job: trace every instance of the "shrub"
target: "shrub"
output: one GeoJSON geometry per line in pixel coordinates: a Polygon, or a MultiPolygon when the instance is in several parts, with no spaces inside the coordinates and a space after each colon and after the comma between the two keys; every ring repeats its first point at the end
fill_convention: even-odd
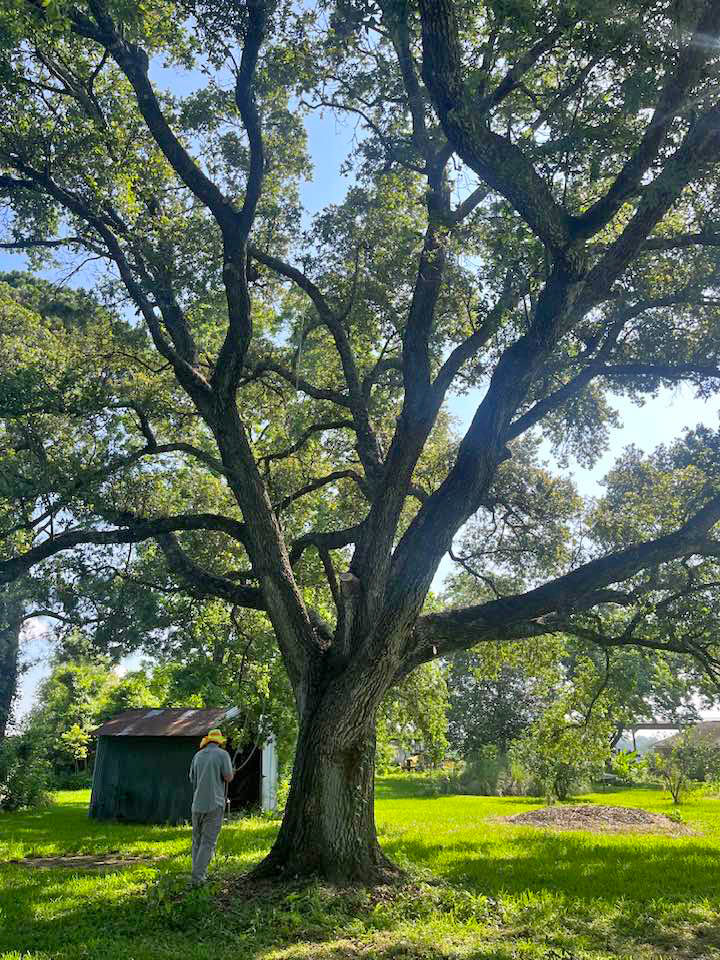
{"type": "MultiPolygon", "coordinates": [[[[647,763],[636,751],[619,751],[612,756],[610,765],[611,773],[617,782],[626,785],[632,785],[643,780],[646,773],[647,763]]],[[[604,777],[605,782],[612,782],[608,777],[604,777]]]]}
{"type": "Polygon", "coordinates": [[[506,765],[498,780],[498,796],[540,796],[543,792],[543,786],[530,772],[514,759],[509,753],[506,758],[506,765]]]}
{"type": "Polygon", "coordinates": [[[91,788],[92,784],[92,773],[89,771],[62,771],[52,776],[52,788],[58,790],[78,790],[91,788]]]}
{"type": "Polygon", "coordinates": [[[488,744],[479,748],[469,758],[461,777],[462,782],[466,788],[465,792],[473,794],[490,796],[498,794],[499,783],[507,768],[507,761],[495,745],[488,744]]]}
{"type": "Polygon", "coordinates": [[[537,795],[540,790],[535,780],[522,769],[510,761],[509,757],[501,752],[493,745],[485,745],[474,752],[467,762],[459,764],[455,768],[415,774],[412,779],[421,795],[431,796],[452,795],[505,796],[537,795]]]}
{"type": "Polygon", "coordinates": [[[510,762],[530,780],[535,782],[538,793],[544,793],[548,800],[567,800],[571,793],[601,774],[604,764],[609,756],[609,746],[602,727],[595,728],[589,725],[572,724],[562,718],[550,717],[532,725],[524,736],[514,742],[510,751],[510,762]]]}
{"type": "Polygon", "coordinates": [[[661,742],[648,757],[648,773],[650,777],[659,777],[669,791],[675,804],[679,804],[694,782],[714,779],[720,771],[720,748],[706,738],[691,729],[672,739],[664,748],[661,742]]]}
{"type": "Polygon", "coordinates": [[[0,742],[0,810],[7,811],[36,807],[48,802],[48,789],[50,782],[51,771],[48,762],[31,751],[21,738],[13,738],[0,742]]]}

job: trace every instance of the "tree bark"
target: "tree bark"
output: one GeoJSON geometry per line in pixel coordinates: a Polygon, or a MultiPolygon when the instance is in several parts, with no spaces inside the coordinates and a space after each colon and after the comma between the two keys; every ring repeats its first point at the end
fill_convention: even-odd
{"type": "Polygon", "coordinates": [[[353,881],[376,882],[396,877],[400,872],[383,854],[377,839],[374,814],[375,721],[357,730],[350,743],[342,743],[336,732],[344,718],[309,709],[301,719],[290,790],[280,830],[271,851],[252,873],[254,878],[284,878],[320,876],[331,881],[353,881]]]}
{"type": "Polygon", "coordinates": [[[17,684],[19,672],[19,644],[22,625],[22,604],[9,588],[0,588],[0,740],[4,739],[12,714],[12,707],[17,691],[17,684]]]}

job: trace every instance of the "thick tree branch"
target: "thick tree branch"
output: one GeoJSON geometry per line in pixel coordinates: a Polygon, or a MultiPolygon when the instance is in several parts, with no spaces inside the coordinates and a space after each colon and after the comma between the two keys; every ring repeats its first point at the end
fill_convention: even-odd
{"type": "Polygon", "coordinates": [[[115,25],[102,0],[90,0],[89,5],[95,22],[77,11],[71,13],[71,22],[76,33],[101,44],[128,79],[135,93],[139,109],[151,134],[175,173],[199,200],[211,211],[221,228],[228,229],[236,224],[237,212],[215,183],[211,181],[195,162],[169,126],[148,76],[149,59],[146,53],[141,47],[124,39],[117,31],[115,25]]]}
{"type": "Polygon", "coordinates": [[[642,249],[649,251],[665,251],[686,248],[696,246],[706,246],[715,247],[720,246],[720,233],[709,231],[701,231],[701,232],[664,237],[651,237],[644,242],[642,249]]]}
{"type": "MultiPolygon", "coordinates": [[[[179,452],[187,453],[217,472],[227,475],[227,471],[219,460],[210,456],[203,451],[187,443],[157,444],[153,439],[152,443],[129,454],[115,458],[100,468],[87,471],[78,475],[63,493],[62,498],[54,502],[49,509],[33,517],[30,526],[25,525],[19,529],[37,529],[52,516],[56,515],[66,507],[71,498],[101,481],[109,478],[120,470],[133,465],[146,457],[159,456],[179,452]]],[[[5,531],[5,536],[16,531],[5,531]]]]}
{"type": "Polygon", "coordinates": [[[593,235],[610,221],[630,197],[637,192],[647,171],[655,160],[662,144],[678,112],[687,106],[687,97],[705,73],[708,59],[714,52],[706,41],[707,36],[716,36],[720,30],[720,3],[715,0],[708,0],[695,30],[679,53],[675,69],[667,75],[659,98],[649,124],[634,154],[626,161],[614,182],[605,195],[575,220],[576,228],[582,236],[588,237],[593,235]]]}
{"type": "Polygon", "coordinates": [[[46,239],[30,237],[22,238],[14,241],[4,242],[0,242],[0,249],[7,250],[24,250],[36,248],[47,248],[49,249],[75,245],[85,246],[88,241],[82,237],[74,236],[60,239],[46,239]]]}
{"type": "Polygon", "coordinates": [[[363,478],[358,472],[351,469],[336,470],[325,476],[314,479],[281,500],[275,507],[276,513],[280,513],[297,500],[328,485],[344,479],[353,480],[366,497],[368,493],[367,486],[363,478]]]}
{"type": "Polygon", "coordinates": [[[293,565],[301,558],[306,549],[313,546],[320,550],[326,550],[339,549],[356,542],[362,528],[362,523],[355,526],[339,530],[326,532],[312,531],[302,535],[293,542],[290,553],[290,560],[293,565]]]}
{"type": "Polygon", "coordinates": [[[248,137],[250,152],[250,162],[244,200],[238,221],[237,230],[246,243],[254,220],[257,204],[260,198],[265,164],[260,117],[254,93],[254,83],[260,49],[265,37],[267,26],[267,7],[264,0],[247,0],[248,24],[240,64],[235,83],[235,101],[248,137]]]}
{"type": "Polygon", "coordinates": [[[80,197],[59,185],[44,171],[36,170],[18,161],[15,166],[26,179],[20,179],[0,174],[0,187],[12,194],[16,190],[30,190],[50,197],[61,205],[65,210],[84,221],[97,233],[105,247],[109,259],[115,263],[121,279],[131,299],[145,320],[157,350],[172,366],[179,381],[198,405],[205,406],[209,391],[208,384],[196,368],[182,355],[184,342],[175,343],[176,348],[166,339],[159,319],[145,291],[135,275],[132,267],[107,217],[92,208],[80,197]]]}
{"type": "Polygon", "coordinates": [[[555,391],[538,401],[533,406],[510,425],[506,434],[507,442],[519,436],[541,420],[549,413],[577,395],[597,377],[645,375],[667,379],[675,382],[693,377],[712,379],[720,375],[717,366],[704,363],[670,364],[645,364],[634,362],[610,365],[606,363],[624,326],[632,319],[649,310],[706,302],[703,298],[696,299],[691,296],[695,291],[693,287],[665,297],[643,300],[622,310],[616,320],[610,324],[603,344],[596,354],[586,360],[586,365],[577,375],[555,391]]]}
{"type": "Polygon", "coordinates": [[[244,534],[244,526],[229,518],[213,514],[193,514],[172,516],[154,519],[138,520],[117,529],[72,528],[45,540],[21,554],[0,561],[0,583],[12,583],[37,564],[63,551],[82,545],[124,544],[141,542],[173,531],[214,530],[231,534],[235,539],[239,539],[238,533],[244,534]]]}
{"type": "Polygon", "coordinates": [[[354,426],[354,421],[349,419],[340,419],[314,424],[304,430],[296,442],[286,448],[263,455],[259,457],[260,462],[264,462],[268,463],[289,458],[300,450],[314,434],[332,430],[343,429],[352,429],[354,426]]]}
{"type": "Polygon", "coordinates": [[[555,27],[542,36],[531,48],[524,53],[508,71],[492,92],[481,98],[475,107],[479,115],[483,115],[494,109],[515,90],[523,78],[538,62],[544,54],[552,50],[556,43],[567,31],[572,22],[566,17],[562,15],[555,27]]]}
{"type": "Polygon", "coordinates": [[[402,372],[402,360],[398,357],[387,357],[381,356],[363,379],[362,387],[366,400],[369,400],[372,388],[382,377],[386,372],[393,371],[402,372]]]}
{"type": "Polygon", "coordinates": [[[344,377],[348,390],[348,400],[346,404],[352,413],[358,440],[357,448],[370,485],[379,482],[381,470],[381,454],[378,442],[370,423],[367,400],[359,375],[353,349],[340,317],[336,315],[317,285],[298,269],[276,257],[263,252],[253,247],[249,251],[254,258],[282,276],[294,283],[307,294],[317,311],[321,322],[331,332],[341,363],[344,377]]]}
{"type": "Polygon", "coordinates": [[[462,610],[429,615],[418,619],[413,648],[409,653],[410,660],[416,664],[453,651],[468,648],[498,630],[520,628],[534,624],[544,629],[542,618],[558,613],[579,612],[609,599],[604,588],[629,578],[641,571],[683,556],[691,556],[715,549],[715,541],[709,540],[708,534],[720,520],[720,496],[717,496],[674,533],[632,546],[589,562],[568,573],[526,593],[491,601],[462,610]]]}
{"type": "Polygon", "coordinates": [[[259,379],[266,372],[274,373],[296,389],[315,399],[328,401],[351,410],[351,400],[346,394],[342,394],[335,390],[318,387],[301,377],[292,370],[271,359],[264,359],[254,365],[252,373],[252,379],[259,379]]]}
{"type": "Polygon", "coordinates": [[[720,366],[712,364],[695,363],[671,364],[627,362],[607,365],[591,366],[590,370],[596,375],[607,377],[646,376],[676,382],[686,379],[720,379],[720,366]]]}
{"type": "Polygon", "coordinates": [[[228,601],[238,606],[259,610],[266,610],[267,606],[261,590],[237,584],[231,579],[214,574],[202,568],[191,560],[181,548],[177,538],[173,533],[167,532],[154,537],[164,554],[169,568],[186,586],[192,595],[198,597],[217,597],[228,601]]]}
{"type": "Polygon", "coordinates": [[[714,163],[720,148],[720,108],[716,107],[707,111],[696,119],[678,148],[665,163],[661,171],[650,184],[646,185],[635,212],[618,238],[609,248],[600,261],[588,272],[584,288],[575,305],[575,315],[583,315],[603,300],[637,253],[643,249],[652,231],[672,207],[684,188],[714,163]]]}
{"type": "Polygon", "coordinates": [[[240,67],[236,78],[235,99],[249,140],[250,160],[245,197],[241,211],[230,227],[223,229],[223,275],[228,311],[228,326],[226,336],[218,355],[211,381],[212,386],[225,403],[233,402],[253,333],[252,312],[247,273],[247,245],[262,187],[265,163],[260,118],[255,98],[254,83],[260,47],[263,41],[267,24],[267,10],[264,0],[247,0],[248,23],[240,67]]]}
{"type": "Polygon", "coordinates": [[[433,391],[440,397],[444,397],[454,378],[464,364],[477,354],[499,328],[505,315],[517,302],[517,300],[527,291],[527,286],[524,282],[519,290],[512,282],[512,275],[509,271],[506,276],[503,291],[498,300],[485,317],[477,330],[452,350],[440,369],[433,384],[433,391]]]}
{"type": "Polygon", "coordinates": [[[416,67],[412,52],[408,16],[408,3],[389,3],[385,2],[381,4],[383,12],[383,19],[388,28],[396,55],[406,93],[412,123],[413,141],[421,157],[428,163],[431,159],[435,149],[428,134],[425,116],[426,111],[424,94],[420,86],[416,67]]]}
{"type": "Polygon", "coordinates": [[[571,237],[571,220],[553,197],[548,187],[519,148],[490,129],[485,123],[464,80],[461,50],[454,8],[451,0],[421,0],[420,6],[424,57],[423,77],[430,92],[448,140],[460,157],[491,187],[507,199],[541,240],[554,252],[566,249],[571,237]]]}
{"type": "Polygon", "coordinates": [[[248,255],[281,276],[293,282],[308,295],[315,307],[322,322],[327,323],[333,312],[327,300],[317,285],[300,270],[279,258],[268,253],[251,244],[248,247],[248,255]]]}
{"type": "MultiPolygon", "coordinates": [[[[395,533],[415,468],[439,411],[442,400],[432,389],[429,345],[445,271],[447,238],[443,223],[450,209],[445,173],[446,160],[442,159],[429,166],[427,200],[428,222],[414,286],[412,299],[402,339],[402,369],[404,389],[403,403],[385,463],[381,481],[373,491],[373,503],[353,558],[352,573],[365,581],[365,601],[374,607],[382,603],[395,533]]],[[[366,605],[360,613],[369,622],[377,611],[366,605]]]]}
{"type": "Polygon", "coordinates": [[[396,548],[390,579],[390,604],[396,615],[411,617],[418,610],[439,561],[450,545],[453,533],[474,512],[488,488],[498,464],[506,457],[505,440],[512,419],[560,338],[581,317],[607,297],[612,285],[637,253],[649,233],[672,206],[686,184],[711,163],[720,148],[720,109],[713,109],[700,117],[653,183],[648,186],[633,218],[602,261],[586,274],[583,264],[560,256],[538,300],[530,330],[509,347],[497,363],[486,394],[460,446],[456,462],[445,481],[420,510],[396,548]]]}
{"type": "Polygon", "coordinates": [[[545,361],[560,337],[569,312],[573,305],[580,279],[569,264],[562,262],[556,265],[539,299],[530,329],[507,348],[496,365],[487,390],[459,447],[455,463],[443,482],[417,513],[395,549],[388,584],[388,609],[393,617],[411,620],[417,615],[441,558],[450,547],[455,532],[478,507],[486,495],[498,465],[510,455],[505,445],[505,435],[511,420],[545,361]]]}
{"type": "Polygon", "coordinates": [[[488,188],[484,184],[477,187],[462,201],[450,212],[449,222],[453,225],[458,225],[477,208],[489,194],[488,188]]]}

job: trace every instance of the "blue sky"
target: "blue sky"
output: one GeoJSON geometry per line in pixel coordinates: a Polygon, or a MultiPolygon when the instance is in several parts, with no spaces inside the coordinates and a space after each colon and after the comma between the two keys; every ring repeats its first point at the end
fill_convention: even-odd
{"type": "MultiPolygon", "coordinates": [[[[640,408],[618,397],[613,404],[619,412],[622,425],[612,433],[609,449],[591,470],[571,462],[566,472],[572,475],[581,493],[589,497],[600,494],[602,478],[625,447],[632,443],[647,452],[681,435],[682,431],[701,422],[716,428],[720,411],[720,397],[708,402],[697,400],[689,389],[681,387],[673,390],[665,390],[640,408]]],[[[342,123],[329,114],[311,113],[307,120],[310,151],[314,168],[312,180],[305,184],[302,194],[307,211],[311,214],[343,198],[350,181],[338,173],[340,164],[351,149],[355,130],[355,123],[342,123]]],[[[49,650],[42,636],[42,625],[36,624],[26,648],[26,657],[35,663],[23,676],[16,713],[19,718],[31,705],[37,684],[47,670],[46,659],[49,650]]],[[[177,94],[186,93],[197,84],[197,76],[162,70],[155,65],[153,72],[156,83],[172,88],[177,94]]],[[[461,428],[469,423],[480,396],[476,392],[450,401],[450,408],[461,428]]],[[[0,253],[0,270],[24,269],[24,257],[0,253]]],[[[440,581],[452,566],[447,559],[441,564],[436,583],[440,581]]],[[[66,271],[51,271],[49,279],[60,280],[66,271]]],[[[82,274],[73,279],[73,283],[82,283],[82,274]]]]}

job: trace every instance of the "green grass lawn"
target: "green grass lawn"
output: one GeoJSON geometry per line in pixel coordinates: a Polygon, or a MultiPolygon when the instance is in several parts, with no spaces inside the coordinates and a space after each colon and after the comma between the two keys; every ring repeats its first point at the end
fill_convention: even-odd
{"type": "MultiPolygon", "coordinates": [[[[720,958],[720,799],[694,799],[681,807],[682,816],[698,834],[679,837],[548,832],[511,826],[487,819],[533,808],[541,803],[520,798],[422,797],[408,779],[384,778],[377,783],[377,818],[384,848],[411,876],[403,887],[372,891],[356,888],[332,889],[317,885],[295,890],[264,890],[254,897],[246,886],[235,890],[233,878],[259,859],[272,840],[277,824],[258,818],[237,820],[223,830],[210,887],[186,894],[184,884],[189,871],[189,829],[98,823],[87,819],[87,791],[57,793],[55,805],[39,812],[0,815],[0,960],[319,960],[459,957],[481,960],[599,960],[667,958],[720,958]],[[149,861],[107,874],[66,868],[32,869],[7,862],[20,857],[109,853],[146,857],[149,861]]],[[[637,789],[589,795],[585,800],[671,812],[669,800],[659,791],[637,789]]]]}

